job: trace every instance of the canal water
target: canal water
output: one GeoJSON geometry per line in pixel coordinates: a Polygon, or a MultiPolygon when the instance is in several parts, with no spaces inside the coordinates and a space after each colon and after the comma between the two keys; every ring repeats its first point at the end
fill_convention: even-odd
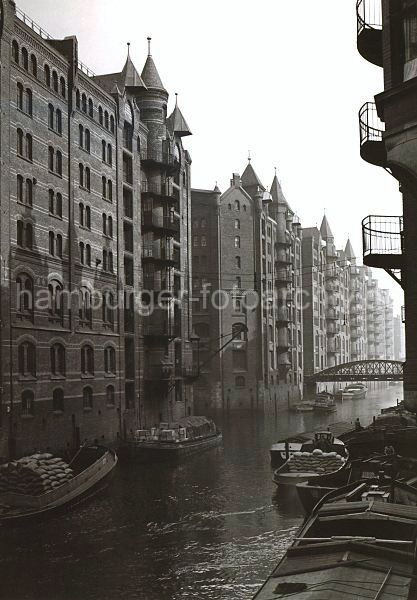
{"type": "Polygon", "coordinates": [[[106,495],[76,508],[69,514],[18,530],[0,530],[0,597],[9,600],[218,600],[249,600],[288,546],[302,521],[302,512],[294,489],[277,493],[271,478],[269,447],[277,439],[298,431],[324,428],[329,422],[360,419],[365,425],[383,408],[402,398],[402,386],[396,385],[369,392],[365,401],[349,400],[338,404],[338,412],[330,416],[286,413],[265,417],[244,414],[218,420],[224,435],[223,447],[198,456],[179,466],[120,466],[111,487],[106,495]]]}

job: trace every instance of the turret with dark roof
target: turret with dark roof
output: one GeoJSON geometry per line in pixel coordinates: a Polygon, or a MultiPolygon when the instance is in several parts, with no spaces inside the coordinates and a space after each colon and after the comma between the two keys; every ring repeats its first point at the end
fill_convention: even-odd
{"type": "Polygon", "coordinates": [[[265,191],[265,188],[261,182],[254,169],[251,163],[251,159],[250,158],[248,164],[243,173],[241,177],[241,184],[244,189],[252,196],[260,189],[261,191],[265,191]]]}
{"type": "Polygon", "coordinates": [[[130,43],[128,43],[128,55],[123,69],[120,73],[116,73],[100,75],[94,77],[95,81],[110,93],[115,94],[121,94],[126,88],[133,92],[140,90],[146,89],[146,86],[143,81],[131,59],[130,54],[130,43]]]}
{"type": "Polygon", "coordinates": [[[348,239],[346,244],[345,251],[344,250],[347,260],[352,261],[354,261],[356,258],[350,239],[348,239]]]}
{"type": "Polygon", "coordinates": [[[333,241],[334,237],[330,228],[326,215],[324,215],[323,218],[321,225],[320,230],[321,235],[324,241],[333,241]]]}
{"type": "Polygon", "coordinates": [[[151,54],[150,43],[152,38],[148,37],[148,55],[144,66],[142,72],[141,77],[143,81],[148,89],[157,90],[167,93],[166,89],[164,87],[153,59],[151,54]]]}
{"type": "Polygon", "coordinates": [[[192,133],[183,116],[179,108],[177,99],[178,95],[175,93],[176,101],[174,110],[168,118],[167,121],[167,125],[171,133],[181,137],[192,135],[192,133]]]}

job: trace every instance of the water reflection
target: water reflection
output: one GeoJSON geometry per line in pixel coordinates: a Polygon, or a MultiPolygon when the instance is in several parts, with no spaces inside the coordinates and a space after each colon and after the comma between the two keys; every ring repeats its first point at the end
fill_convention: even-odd
{"type": "Polygon", "coordinates": [[[2,530],[0,561],[1,595],[9,600],[112,600],[116,597],[139,600],[161,600],[216,599],[238,600],[250,598],[285,550],[302,520],[302,512],[294,488],[276,488],[271,479],[272,474],[269,462],[269,448],[272,442],[290,432],[326,427],[329,421],[361,419],[362,423],[369,422],[380,409],[395,402],[396,397],[402,397],[401,386],[392,386],[384,390],[371,391],[365,401],[345,401],[331,417],[324,415],[283,413],[275,417],[262,417],[246,414],[217,419],[224,432],[224,445],[174,468],[166,465],[119,466],[110,494],[83,505],[66,515],[20,530],[2,530]]]}

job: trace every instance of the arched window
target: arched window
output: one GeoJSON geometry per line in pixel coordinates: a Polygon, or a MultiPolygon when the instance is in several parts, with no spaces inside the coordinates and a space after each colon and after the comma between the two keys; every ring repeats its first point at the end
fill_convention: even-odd
{"type": "Polygon", "coordinates": [[[235,259],[235,266],[240,269],[241,267],[241,258],[240,256],[236,256],[235,259]]]}
{"type": "Polygon", "coordinates": [[[84,166],[81,162],[79,165],[79,185],[82,189],[84,186],[84,166]]]}
{"type": "Polygon", "coordinates": [[[108,218],[107,231],[107,235],[111,238],[113,238],[113,223],[112,216],[109,216],[108,218]]]}
{"type": "Polygon", "coordinates": [[[56,256],[59,256],[57,257],[62,258],[63,254],[63,239],[61,234],[57,234],[56,237],[56,256]]]}
{"type": "Polygon", "coordinates": [[[106,144],[105,140],[102,140],[102,161],[105,162],[106,160],[106,144]]]}
{"type": "Polygon", "coordinates": [[[18,64],[19,64],[19,46],[16,40],[13,40],[12,45],[12,57],[14,62],[18,64]]]}
{"type": "Polygon", "coordinates": [[[29,70],[29,58],[27,49],[24,46],[21,51],[22,59],[22,64],[23,68],[27,71],[29,70]]]}
{"type": "Polygon", "coordinates": [[[106,177],[104,176],[102,176],[102,195],[103,199],[106,199],[107,195],[107,184],[106,177]]]}
{"type": "Polygon", "coordinates": [[[25,273],[17,275],[16,282],[16,305],[18,313],[23,316],[32,320],[33,316],[33,281],[31,277],[25,273]]]}
{"type": "Polygon", "coordinates": [[[18,367],[19,375],[25,377],[36,377],[36,348],[34,344],[30,341],[26,341],[19,344],[18,349],[18,367]]]}
{"type": "Polygon", "coordinates": [[[33,142],[32,135],[28,133],[26,135],[26,158],[31,161],[33,160],[33,142]]]}
{"type": "Polygon", "coordinates": [[[21,174],[17,175],[17,180],[16,197],[18,202],[23,203],[24,203],[24,197],[23,182],[23,178],[21,174]]]}
{"type": "Polygon", "coordinates": [[[113,190],[112,181],[110,180],[108,180],[107,187],[108,188],[107,193],[107,198],[111,203],[113,196],[113,190]]]}
{"type": "Polygon", "coordinates": [[[91,141],[91,137],[89,129],[86,129],[85,132],[85,150],[89,153],[90,153],[91,141]]]}
{"type": "Polygon", "coordinates": [[[85,208],[85,226],[87,229],[91,229],[91,210],[90,206],[86,205],[85,208]]]}
{"type": "Polygon", "coordinates": [[[48,310],[51,318],[56,321],[62,322],[64,310],[63,293],[63,287],[61,283],[57,280],[53,280],[48,284],[49,301],[49,305],[48,310]]]}
{"type": "Polygon", "coordinates": [[[76,107],[79,111],[81,105],[80,92],[77,88],[76,93],[76,107]]]}
{"type": "Polygon", "coordinates": [[[56,112],[56,130],[58,134],[62,134],[62,113],[60,109],[57,109],[56,112]]]}
{"type": "Polygon", "coordinates": [[[114,298],[113,294],[109,291],[104,291],[102,297],[102,319],[105,325],[113,326],[114,322],[114,313],[115,307],[114,298]]]}
{"type": "Polygon", "coordinates": [[[94,355],[92,346],[88,345],[84,345],[81,349],[81,370],[82,374],[86,375],[90,375],[94,374],[94,355]]]}
{"type": "Polygon", "coordinates": [[[25,111],[28,115],[32,116],[33,108],[33,97],[32,92],[28,87],[25,92],[25,111]]]}
{"type": "Polygon", "coordinates": [[[107,109],[104,114],[104,120],[105,128],[108,129],[109,129],[109,115],[107,111],[107,109]]]}
{"type": "Polygon", "coordinates": [[[243,376],[236,376],[235,379],[235,387],[240,388],[245,387],[246,385],[245,377],[243,376]]]}
{"type": "Polygon", "coordinates": [[[36,79],[37,77],[37,60],[35,55],[33,54],[31,54],[30,63],[31,61],[31,70],[32,74],[36,79]]]}
{"type": "Polygon", "coordinates": [[[61,76],[60,79],[60,92],[62,97],[65,98],[66,96],[66,83],[65,78],[61,76]]]}
{"type": "Polygon", "coordinates": [[[113,273],[113,256],[112,251],[109,251],[108,254],[108,271],[111,273],[113,273]]]}
{"type": "Polygon", "coordinates": [[[82,149],[84,145],[84,129],[82,124],[79,124],[79,145],[82,149]]]}
{"type": "Polygon", "coordinates": [[[107,161],[109,165],[112,165],[112,148],[111,144],[108,144],[107,147],[107,161]]]}
{"type": "Polygon", "coordinates": [[[17,84],[17,94],[16,101],[17,107],[19,110],[23,110],[23,98],[24,90],[23,86],[19,81],[17,84]]]}
{"type": "Polygon", "coordinates": [[[232,336],[234,340],[238,340],[245,341],[246,339],[246,332],[245,334],[246,329],[243,323],[234,323],[232,326],[232,336]]]}
{"type": "Polygon", "coordinates": [[[19,156],[23,156],[23,145],[24,135],[22,130],[21,129],[17,129],[17,153],[19,156]]]}
{"type": "Polygon", "coordinates": [[[19,220],[17,222],[17,244],[20,248],[24,246],[24,225],[23,221],[19,220]]]}
{"type": "Polygon", "coordinates": [[[53,189],[49,189],[49,193],[48,191],[49,197],[49,213],[51,214],[55,214],[55,197],[53,189]]]}
{"type": "Polygon", "coordinates": [[[85,222],[84,214],[84,205],[83,203],[79,203],[79,224],[82,228],[83,227],[85,222]]]}
{"type": "Polygon", "coordinates": [[[94,111],[93,100],[90,98],[88,101],[88,113],[91,118],[95,117],[94,116],[94,111]]]}
{"type": "Polygon", "coordinates": [[[51,73],[49,65],[45,64],[44,69],[45,84],[49,87],[51,86],[51,73]]]}
{"type": "Polygon", "coordinates": [[[49,253],[52,257],[54,255],[55,251],[55,236],[54,232],[50,231],[49,232],[49,253]]]}
{"type": "Polygon", "coordinates": [[[62,197],[61,193],[57,193],[56,195],[55,210],[55,215],[61,218],[62,218],[62,197]]]}
{"type": "Polygon", "coordinates": [[[34,401],[34,395],[33,391],[29,390],[22,391],[21,400],[21,412],[22,416],[33,416],[35,412],[34,401]]]}
{"type": "Polygon", "coordinates": [[[84,113],[87,113],[87,99],[85,93],[83,93],[81,97],[81,108],[84,113]]]}
{"type": "Polygon", "coordinates": [[[52,75],[52,79],[53,87],[54,91],[58,93],[59,89],[58,88],[58,75],[56,71],[54,70],[53,69],[52,75]]]}
{"type": "Polygon", "coordinates": [[[89,191],[91,191],[91,172],[89,167],[86,167],[85,172],[85,179],[86,189],[89,191]]]}
{"type": "Polygon", "coordinates": [[[83,264],[85,263],[85,246],[83,242],[79,242],[79,243],[80,263],[83,264]]]}
{"type": "Polygon", "coordinates": [[[49,171],[53,172],[54,170],[54,148],[51,146],[49,146],[48,149],[48,167],[49,171]]]}
{"type": "Polygon", "coordinates": [[[107,406],[114,406],[115,404],[115,390],[114,386],[110,385],[106,387],[106,402],[107,406]]]}
{"type": "Polygon", "coordinates": [[[100,125],[103,125],[103,110],[101,106],[100,105],[98,109],[99,117],[99,121],[100,125]]]}
{"type": "Polygon", "coordinates": [[[66,369],[65,352],[65,347],[60,343],[56,343],[51,346],[50,351],[50,366],[52,375],[57,376],[65,376],[66,369]]]}
{"type": "Polygon", "coordinates": [[[53,129],[54,127],[54,108],[52,104],[48,104],[48,125],[49,129],[53,129]]]}
{"type": "Polygon", "coordinates": [[[91,292],[86,288],[84,287],[80,289],[79,300],[79,319],[82,324],[87,325],[91,327],[92,321],[92,313],[91,292]]]}
{"type": "Polygon", "coordinates": [[[110,118],[110,129],[113,134],[115,131],[115,120],[113,115],[111,115],[110,118]]]}
{"type": "Polygon", "coordinates": [[[27,177],[26,181],[25,196],[25,203],[28,207],[33,205],[33,181],[27,177]]]}
{"type": "Polygon", "coordinates": [[[234,205],[234,207],[236,211],[240,211],[240,202],[237,200],[235,200],[234,205]]]}
{"type": "Polygon", "coordinates": [[[202,218],[200,222],[200,227],[202,228],[206,228],[207,224],[207,222],[205,218],[202,218]]]}
{"type": "Polygon", "coordinates": [[[56,174],[60,176],[62,176],[62,153],[58,150],[56,153],[56,174]]]}
{"type": "Polygon", "coordinates": [[[85,253],[85,257],[86,265],[91,267],[91,246],[88,244],[86,244],[85,253]]]}
{"type": "Polygon", "coordinates": [[[87,410],[91,410],[93,407],[93,392],[91,387],[85,387],[83,390],[83,408],[87,410]]]}
{"type": "Polygon", "coordinates": [[[235,219],[234,224],[234,228],[236,229],[240,229],[240,221],[239,219],[235,219]]]}
{"type": "Polygon", "coordinates": [[[60,413],[64,412],[64,393],[62,389],[60,388],[56,388],[53,392],[52,402],[53,406],[52,407],[54,412],[58,412],[60,413]]]}
{"type": "Polygon", "coordinates": [[[240,276],[237,276],[236,279],[235,287],[237,287],[239,289],[243,288],[242,287],[242,281],[240,276]]]}
{"type": "Polygon", "coordinates": [[[115,374],[116,370],[116,355],[114,347],[110,346],[106,346],[104,350],[104,355],[105,373],[108,374],[115,374]]]}
{"type": "Polygon", "coordinates": [[[103,213],[102,216],[102,229],[103,235],[107,235],[107,217],[105,213],[103,213]]]}
{"type": "Polygon", "coordinates": [[[240,236],[235,236],[234,241],[234,247],[236,248],[240,248],[240,236]]]}
{"type": "Polygon", "coordinates": [[[31,249],[33,248],[33,227],[31,223],[26,223],[25,228],[25,244],[26,248],[31,249]]]}

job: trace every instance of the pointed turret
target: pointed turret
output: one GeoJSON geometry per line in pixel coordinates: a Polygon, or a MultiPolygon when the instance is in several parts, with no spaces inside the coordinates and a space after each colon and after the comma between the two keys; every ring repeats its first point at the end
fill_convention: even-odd
{"type": "Polygon", "coordinates": [[[348,239],[346,244],[345,251],[344,250],[345,254],[347,260],[352,261],[356,259],[356,257],[353,248],[351,244],[350,239],[348,239]]]}
{"type": "Polygon", "coordinates": [[[162,82],[152,57],[151,53],[150,44],[152,38],[148,37],[148,56],[142,71],[141,77],[147,88],[151,89],[160,90],[167,93],[162,82]]]}
{"type": "Polygon", "coordinates": [[[191,135],[193,135],[183,116],[178,106],[177,98],[179,94],[175,94],[176,98],[176,101],[174,110],[168,118],[167,121],[167,125],[171,133],[175,134],[180,137],[191,135]]]}
{"type": "Polygon", "coordinates": [[[277,202],[280,204],[284,204],[289,208],[290,208],[288,203],[283,193],[281,185],[277,176],[276,169],[273,181],[271,185],[270,191],[272,198],[273,202],[277,202]]]}
{"type": "Polygon", "coordinates": [[[265,191],[265,187],[264,187],[251,164],[251,159],[249,159],[249,162],[242,175],[241,178],[242,187],[248,190],[254,190],[256,191],[258,187],[263,191],[265,191]]]}
{"type": "Polygon", "coordinates": [[[324,241],[333,241],[334,237],[330,228],[326,215],[324,214],[320,229],[320,232],[322,237],[324,241]]]}
{"type": "Polygon", "coordinates": [[[136,87],[147,88],[143,80],[136,69],[130,57],[130,43],[128,43],[128,54],[126,62],[121,74],[121,82],[125,87],[132,88],[136,87]]]}

